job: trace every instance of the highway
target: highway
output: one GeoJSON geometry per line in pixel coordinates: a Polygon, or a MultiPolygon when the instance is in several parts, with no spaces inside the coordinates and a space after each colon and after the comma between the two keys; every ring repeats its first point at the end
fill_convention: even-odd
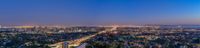
{"type": "Polygon", "coordinates": [[[63,44],[64,42],[68,42],[68,48],[71,47],[76,46],[80,46],[83,42],[96,36],[96,35],[104,33],[109,32],[116,30],[118,26],[112,26],[112,28],[111,29],[107,29],[99,32],[92,35],[87,36],[74,40],[69,41],[59,42],[54,44],[48,45],[51,46],[53,48],[63,48],[63,44]]]}

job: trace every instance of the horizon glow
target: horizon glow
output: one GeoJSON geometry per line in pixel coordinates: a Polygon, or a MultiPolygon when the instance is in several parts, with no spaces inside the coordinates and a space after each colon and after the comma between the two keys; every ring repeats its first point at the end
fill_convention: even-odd
{"type": "Polygon", "coordinates": [[[200,24],[200,0],[0,0],[0,24],[68,24],[75,25],[73,24],[82,25],[88,25],[107,24],[200,24]]]}

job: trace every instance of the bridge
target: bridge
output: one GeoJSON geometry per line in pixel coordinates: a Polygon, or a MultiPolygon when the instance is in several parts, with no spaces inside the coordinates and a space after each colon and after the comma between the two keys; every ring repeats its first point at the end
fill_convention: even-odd
{"type": "Polygon", "coordinates": [[[64,42],[67,42],[68,46],[69,47],[65,47],[67,48],[76,47],[82,45],[80,44],[87,40],[96,36],[96,35],[104,33],[109,32],[116,30],[118,26],[112,26],[112,28],[111,29],[107,29],[99,32],[92,35],[91,35],[84,37],[74,40],[61,42],[49,45],[50,46],[53,48],[66,48],[64,47],[63,46],[64,42]]]}

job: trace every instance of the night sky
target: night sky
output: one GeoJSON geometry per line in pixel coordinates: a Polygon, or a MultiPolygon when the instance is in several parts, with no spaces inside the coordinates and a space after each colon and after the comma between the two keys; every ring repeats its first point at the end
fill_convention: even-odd
{"type": "Polygon", "coordinates": [[[103,24],[200,24],[200,0],[0,0],[0,24],[68,24],[75,25],[73,24],[84,25],[82,24],[87,25],[94,24],[92,25],[103,24]]]}

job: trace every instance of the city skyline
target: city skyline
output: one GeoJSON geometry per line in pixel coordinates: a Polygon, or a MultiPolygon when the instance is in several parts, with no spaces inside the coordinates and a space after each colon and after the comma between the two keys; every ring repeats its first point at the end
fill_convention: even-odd
{"type": "Polygon", "coordinates": [[[90,25],[109,24],[158,24],[200,24],[200,13],[200,1],[198,0],[108,0],[75,0],[27,0],[1,0],[0,3],[0,24],[7,25],[11,24],[14,25],[33,24],[58,24],[77,25],[90,25]]]}
{"type": "Polygon", "coordinates": [[[200,0],[0,0],[0,48],[200,48],[200,0]]]}

